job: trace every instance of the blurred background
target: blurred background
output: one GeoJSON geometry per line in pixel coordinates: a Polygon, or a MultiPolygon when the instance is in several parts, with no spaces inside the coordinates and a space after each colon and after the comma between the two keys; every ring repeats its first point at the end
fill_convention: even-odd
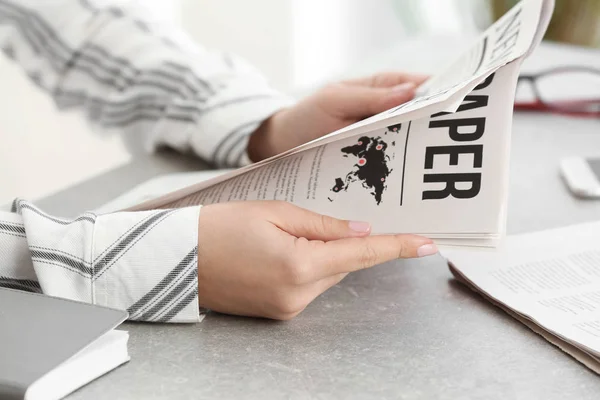
{"type": "MultiPolygon", "coordinates": [[[[374,72],[387,65],[401,69],[432,73],[497,18],[517,1],[515,0],[173,0],[132,0],[141,2],[155,11],[157,16],[179,26],[194,39],[206,47],[234,52],[244,57],[265,73],[276,88],[300,96],[331,80],[374,72]],[[432,40],[447,41],[446,52],[426,55],[434,61],[426,71],[412,62],[415,57],[423,56],[432,40]],[[397,46],[404,46],[406,57],[385,60],[386,55],[397,46]]],[[[52,102],[30,84],[18,68],[0,56],[0,78],[3,90],[0,94],[0,133],[2,140],[0,151],[0,205],[9,202],[16,196],[34,200],[130,161],[130,156],[118,137],[94,133],[77,113],[58,114],[52,102]]],[[[546,39],[587,47],[598,47],[600,43],[600,0],[557,0],[556,11],[546,39]]]]}

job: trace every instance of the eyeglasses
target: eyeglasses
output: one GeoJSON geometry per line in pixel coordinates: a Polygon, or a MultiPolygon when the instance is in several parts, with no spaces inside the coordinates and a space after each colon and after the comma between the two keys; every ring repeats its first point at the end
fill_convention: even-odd
{"type": "Polygon", "coordinates": [[[555,68],[531,75],[526,74],[519,76],[517,94],[515,100],[515,110],[551,112],[578,117],[600,117],[600,69],[589,67],[572,66],[574,67],[561,67],[555,68]]]}

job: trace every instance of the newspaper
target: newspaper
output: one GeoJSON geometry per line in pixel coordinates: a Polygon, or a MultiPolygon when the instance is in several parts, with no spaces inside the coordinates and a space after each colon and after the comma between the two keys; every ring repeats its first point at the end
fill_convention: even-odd
{"type": "Polygon", "coordinates": [[[514,97],[521,62],[539,43],[548,25],[554,4],[552,0],[523,0],[481,35],[479,39],[447,68],[424,83],[413,100],[271,158],[141,204],[128,209],[172,208],[230,201],[261,200],[283,200],[316,212],[344,219],[371,221],[374,234],[393,233],[415,233],[430,237],[439,244],[465,246],[495,246],[504,235],[510,141],[514,97]]]}
{"type": "Polygon", "coordinates": [[[593,222],[556,229],[507,237],[503,244],[496,251],[482,250],[447,250],[442,252],[449,259],[451,271],[458,279],[490,300],[536,332],[600,375],[600,246],[597,239],[600,235],[600,222],[593,222]]]}

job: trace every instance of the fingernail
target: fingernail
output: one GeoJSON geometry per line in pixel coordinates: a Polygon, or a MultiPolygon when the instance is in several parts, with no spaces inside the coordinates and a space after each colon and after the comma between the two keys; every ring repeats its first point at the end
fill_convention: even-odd
{"type": "Polygon", "coordinates": [[[417,253],[418,257],[423,257],[433,255],[439,252],[436,245],[434,244],[425,244],[427,245],[423,245],[417,249],[417,253]]]}
{"type": "Polygon", "coordinates": [[[371,228],[371,227],[370,223],[366,222],[356,221],[350,221],[348,224],[351,230],[352,230],[359,233],[366,233],[370,232],[371,228]]]}
{"type": "Polygon", "coordinates": [[[407,82],[400,84],[393,87],[391,89],[392,92],[404,92],[415,88],[416,87],[415,83],[411,82],[407,82]]]}

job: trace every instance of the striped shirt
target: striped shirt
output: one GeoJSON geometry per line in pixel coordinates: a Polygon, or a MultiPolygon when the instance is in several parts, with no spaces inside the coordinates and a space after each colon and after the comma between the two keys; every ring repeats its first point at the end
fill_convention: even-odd
{"type": "MultiPolygon", "coordinates": [[[[153,149],[163,146],[194,153],[216,166],[233,166],[247,163],[246,147],[249,135],[271,114],[291,104],[290,99],[273,90],[260,74],[242,60],[232,55],[210,52],[201,48],[173,26],[161,21],[147,9],[127,0],[0,0],[0,48],[5,55],[16,62],[39,88],[49,94],[60,109],[80,109],[96,127],[120,132],[128,145],[153,149]]],[[[198,307],[197,248],[199,207],[104,214],[85,213],[73,219],[55,218],[23,200],[14,200],[12,213],[0,213],[0,287],[25,290],[127,310],[131,320],[167,322],[197,322],[203,317],[198,307]]]]}

